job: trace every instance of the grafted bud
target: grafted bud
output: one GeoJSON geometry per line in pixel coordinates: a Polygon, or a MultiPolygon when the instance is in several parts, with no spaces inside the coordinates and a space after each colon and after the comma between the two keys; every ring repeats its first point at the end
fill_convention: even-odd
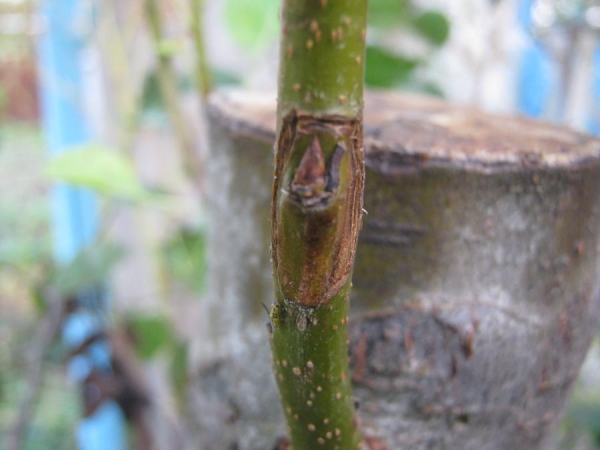
{"type": "Polygon", "coordinates": [[[362,210],[363,165],[362,160],[362,142],[357,139],[359,122],[337,116],[314,118],[298,116],[293,112],[284,121],[276,164],[276,184],[274,188],[273,242],[272,251],[279,289],[283,297],[304,306],[314,307],[327,302],[335,295],[349,278],[353,263],[362,210]]]}
{"type": "Polygon", "coordinates": [[[314,137],[313,141],[306,150],[292,180],[289,191],[292,197],[303,205],[309,207],[317,204],[324,200],[327,196],[326,190],[327,186],[327,172],[322,148],[318,138],[314,137]]]}

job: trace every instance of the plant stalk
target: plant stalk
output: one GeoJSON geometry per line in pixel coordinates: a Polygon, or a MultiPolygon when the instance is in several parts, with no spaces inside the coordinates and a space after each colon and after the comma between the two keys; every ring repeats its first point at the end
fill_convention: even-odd
{"type": "Polygon", "coordinates": [[[161,50],[161,45],[164,41],[158,0],[145,0],[146,16],[158,61],[157,74],[163,100],[176,136],[182,151],[185,171],[201,189],[203,185],[202,177],[200,173],[201,162],[195,150],[190,129],[188,128],[185,116],[180,104],[176,74],[172,64],[172,56],[161,50]]]}
{"type": "Polygon", "coordinates": [[[212,88],[212,79],[206,53],[206,47],[204,42],[203,23],[204,0],[191,0],[191,28],[194,44],[196,51],[196,78],[197,86],[201,94],[205,103],[212,88]]]}
{"type": "Polygon", "coordinates": [[[361,437],[357,426],[351,389],[347,354],[349,295],[356,245],[361,222],[364,177],[362,111],[367,0],[283,0],[281,59],[279,82],[278,129],[272,204],[272,253],[277,303],[270,310],[273,364],[293,448],[297,450],[332,449],[353,450],[360,445],[361,437]]]}

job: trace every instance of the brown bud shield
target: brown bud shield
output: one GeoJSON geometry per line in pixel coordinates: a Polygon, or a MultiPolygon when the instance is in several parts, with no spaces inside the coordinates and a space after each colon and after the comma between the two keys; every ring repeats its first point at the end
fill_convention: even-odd
{"type": "Polygon", "coordinates": [[[272,239],[272,253],[277,285],[284,299],[306,306],[314,307],[327,302],[344,284],[351,274],[362,213],[362,193],[364,181],[363,152],[359,121],[338,116],[305,117],[293,111],[284,120],[278,144],[273,192],[272,239]]]}

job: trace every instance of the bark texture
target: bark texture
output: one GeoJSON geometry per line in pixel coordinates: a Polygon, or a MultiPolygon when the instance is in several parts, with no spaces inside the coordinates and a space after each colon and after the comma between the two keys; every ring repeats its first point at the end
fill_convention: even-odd
{"type": "MultiPolygon", "coordinates": [[[[528,121],[494,116],[432,100],[381,93],[366,96],[365,127],[366,188],[364,225],[359,238],[351,303],[350,338],[351,375],[363,430],[375,448],[399,449],[502,450],[507,448],[548,449],[552,433],[561,419],[565,403],[598,323],[600,302],[599,253],[600,213],[600,141],[562,128],[528,121]]],[[[191,387],[201,449],[271,449],[286,432],[270,362],[266,315],[260,303],[271,303],[273,290],[269,257],[270,180],[275,126],[274,102],[263,96],[244,93],[224,93],[213,97],[210,113],[213,148],[209,166],[211,214],[209,294],[198,338],[197,367],[191,387]]]]}

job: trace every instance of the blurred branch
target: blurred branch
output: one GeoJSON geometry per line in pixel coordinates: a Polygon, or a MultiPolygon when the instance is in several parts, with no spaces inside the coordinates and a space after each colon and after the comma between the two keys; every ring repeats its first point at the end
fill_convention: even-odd
{"type": "Polygon", "coordinates": [[[205,102],[212,88],[212,81],[205,48],[204,41],[203,24],[204,0],[191,0],[192,13],[191,22],[192,33],[196,52],[196,75],[197,85],[205,102]]]}
{"type": "Polygon", "coordinates": [[[43,367],[46,356],[60,327],[64,311],[64,301],[54,292],[48,292],[46,296],[49,304],[49,312],[43,319],[30,349],[27,354],[27,374],[25,382],[26,387],[24,395],[20,403],[15,421],[8,431],[6,446],[6,450],[19,450],[23,448],[22,442],[27,428],[31,420],[36,402],[43,382],[43,367]]]}
{"type": "Polygon", "coordinates": [[[133,45],[134,40],[133,35],[140,30],[140,23],[144,24],[144,17],[141,6],[136,2],[132,2],[127,11],[127,28],[123,29],[119,24],[118,6],[112,1],[107,1],[96,0],[95,6],[100,12],[96,29],[97,37],[96,42],[102,53],[102,57],[108,80],[111,86],[110,94],[115,98],[115,111],[119,125],[116,137],[117,146],[127,152],[133,147],[132,142],[135,135],[141,94],[139,85],[143,85],[139,81],[127,52],[133,45]]]}
{"type": "Polygon", "coordinates": [[[186,122],[185,116],[179,102],[178,86],[176,74],[172,64],[171,53],[164,51],[164,38],[162,33],[161,16],[157,0],[146,0],[146,16],[158,62],[158,77],[164,103],[183,153],[185,171],[196,183],[200,189],[203,185],[200,171],[201,161],[194,147],[189,129],[186,122]]]}

